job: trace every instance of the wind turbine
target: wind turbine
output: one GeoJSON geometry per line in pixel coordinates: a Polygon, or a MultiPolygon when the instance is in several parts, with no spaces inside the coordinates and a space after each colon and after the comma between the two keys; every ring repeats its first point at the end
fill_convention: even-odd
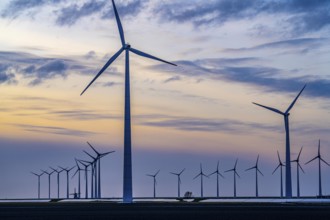
{"type": "Polygon", "coordinates": [[[255,166],[252,167],[245,170],[245,171],[249,171],[250,170],[255,169],[256,175],[256,197],[260,196],[258,194],[258,173],[259,173],[263,176],[262,172],[260,171],[258,167],[259,155],[258,155],[255,166]]]}
{"type": "Polygon", "coordinates": [[[99,153],[88,141],[87,143],[97,155],[98,171],[98,176],[97,197],[100,198],[101,198],[101,158],[111,153],[113,153],[116,151],[111,151],[104,153],[99,153]]]}
{"type": "Polygon", "coordinates": [[[216,171],[215,171],[207,176],[211,176],[215,174],[216,174],[217,178],[217,197],[219,197],[219,177],[220,175],[223,179],[224,177],[219,171],[219,162],[218,160],[217,167],[216,171]]]}
{"type": "Polygon", "coordinates": [[[280,185],[281,193],[281,197],[283,197],[283,174],[282,167],[285,166],[282,162],[279,155],[279,154],[278,150],[277,153],[279,163],[278,165],[273,172],[272,175],[275,173],[278,168],[280,168],[280,185]]]}
{"type": "Polygon", "coordinates": [[[60,193],[60,173],[64,171],[62,170],[59,171],[51,167],[49,168],[51,169],[55,172],[57,173],[57,191],[58,197],[59,199],[59,193],[60,195],[59,191],[60,193]]]}
{"type": "Polygon", "coordinates": [[[73,176],[72,175],[72,179],[78,172],[78,193],[80,199],[81,191],[81,178],[80,171],[83,171],[83,169],[81,169],[78,163],[78,161],[75,157],[75,161],[77,169],[73,176]]]}
{"type": "Polygon", "coordinates": [[[284,120],[286,135],[286,179],[285,177],[286,185],[286,196],[287,198],[291,198],[292,196],[292,186],[291,173],[291,169],[290,160],[291,162],[290,155],[290,145],[289,126],[289,119],[290,111],[299,97],[305,88],[306,86],[305,84],[304,86],[299,93],[285,112],[283,112],[277,109],[270,107],[269,107],[253,102],[253,104],[264,108],[284,116],[284,120]]]}
{"type": "Polygon", "coordinates": [[[87,174],[88,170],[87,171],[88,166],[90,165],[85,162],[81,160],[77,160],[83,167],[84,165],[85,170],[84,168],[85,172],[85,198],[88,199],[88,172],[87,174]]]}
{"type": "Polygon", "coordinates": [[[98,158],[93,156],[84,150],[83,150],[85,153],[93,159],[94,160],[90,162],[88,161],[83,161],[90,164],[91,168],[91,198],[95,198],[97,194],[96,195],[97,178],[97,166],[96,166],[98,158]]]}
{"type": "Polygon", "coordinates": [[[237,158],[233,169],[231,169],[224,172],[231,172],[231,170],[234,174],[234,196],[236,199],[236,174],[240,179],[240,177],[236,170],[238,159],[237,158]]]}
{"type": "Polygon", "coordinates": [[[40,178],[44,173],[43,171],[41,174],[37,174],[33,172],[31,172],[32,174],[38,177],[38,199],[40,199],[40,178]]]}
{"type": "Polygon", "coordinates": [[[322,186],[321,171],[321,161],[329,166],[330,166],[330,164],[325,161],[321,156],[320,151],[320,141],[319,139],[318,150],[318,155],[306,163],[304,164],[307,164],[315,160],[316,159],[318,159],[319,176],[319,197],[323,196],[322,195],[322,186]]]}
{"type": "Polygon", "coordinates": [[[297,163],[297,197],[300,197],[300,187],[299,174],[299,170],[301,170],[304,174],[304,171],[299,162],[301,153],[303,148],[302,146],[300,150],[300,151],[296,160],[290,161],[293,162],[297,163]]]}
{"type": "Polygon", "coordinates": [[[180,177],[182,173],[183,173],[185,169],[182,170],[182,171],[178,173],[170,172],[172,174],[177,176],[178,178],[178,199],[180,196],[180,189],[181,181],[181,177],[180,177]]]}
{"type": "Polygon", "coordinates": [[[41,169],[42,172],[48,175],[48,179],[49,193],[48,191],[49,198],[50,200],[50,195],[51,183],[50,178],[51,176],[55,171],[50,172],[50,173],[46,171],[42,170],[41,169]]]}
{"type": "Polygon", "coordinates": [[[131,45],[125,42],[124,32],[114,0],[112,0],[113,7],[120,36],[122,46],[108,61],[83,91],[81,94],[81,96],[105,70],[112,64],[123,51],[125,51],[125,106],[124,129],[124,159],[123,190],[123,202],[128,203],[132,203],[132,173],[131,138],[131,128],[130,95],[130,82],[129,59],[129,52],[132,52],[140,56],[156,60],[172,65],[176,66],[176,64],[171,63],[133,48],[132,49],[131,45]]]}
{"type": "Polygon", "coordinates": [[[148,174],[146,175],[152,177],[153,179],[153,196],[155,199],[156,195],[156,183],[157,185],[156,177],[160,171],[159,169],[154,175],[148,174]]]}
{"type": "Polygon", "coordinates": [[[203,197],[203,176],[208,177],[206,178],[210,178],[208,176],[204,174],[202,168],[202,164],[200,164],[200,173],[193,178],[194,179],[195,179],[200,176],[201,178],[201,197],[203,197]]]}
{"type": "Polygon", "coordinates": [[[59,168],[60,168],[66,172],[67,180],[67,198],[69,198],[69,172],[76,166],[71,167],[70,169],[61,167],[60,165],[59,168]]]}

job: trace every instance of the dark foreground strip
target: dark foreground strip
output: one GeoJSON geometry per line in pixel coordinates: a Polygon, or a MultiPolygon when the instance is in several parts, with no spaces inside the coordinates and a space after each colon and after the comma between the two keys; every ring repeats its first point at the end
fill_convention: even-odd
{"type": "Polygon", "coordinates": [[[267,220],[302,219],[320,220],[325,219],[330,219],[330,205],[314,204],[274,204],[258,203],[254,204],[234,203],[147,203],[122,204],[102,202],[84,202],[82,203],[77,202],[73,203],[0,203],[0,219],[23,219],[30,220],[34,219],[41,220],[45,219],[49,220],[66,219],[79,219],[83,220],[92,219],[117,219],[142,220],[147,219],[172,220],[217,219],[221,220],[238,219],[251,219],[256,220],[263,219],[267,220]]]}

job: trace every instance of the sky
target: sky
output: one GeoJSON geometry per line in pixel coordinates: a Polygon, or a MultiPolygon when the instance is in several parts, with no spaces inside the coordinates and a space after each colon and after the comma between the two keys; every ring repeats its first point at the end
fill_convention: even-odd
{"type": "MultiPolygon", "coordinates": [[[[157,196],[176,196],[176,177],[168,173],[186,169],[182,175],[182,192],[190,191],[197,197],[200,193],[200,181],[192,179],[198,174],[200,163],[207,174],[215,171],[217,162],[220,161],[220,170],[225,178],[220,180],[220,195],[233,196],[233,174],[224,171],[231,169],[238,157],[237,170],[241,178],[237,179],[237,196],[254,196],[254,172],[244,170],[255,165],[256,157],[260,155],[259,166],[264,176],[259,178],[260,196],[278,196],[280,191],[279,172],[272,174],[278,163],[276,151],[284,161],[285,151],[285,135],[283,117],[252,104],[256,102],[285,111],[305,84],[306,88],[290,112],[291,158],[295,159],[302,145],[301,161],[305,174],[301,174],[301,195],[312,196],[317,195],[317,163],[304,164],[317,155],[317,145],[320,138],[322,158],[330,163],[330,59],[330,2],[325,0],[261,0],[251,1],[229,0],[175,0],[161,1],[142,0],[116,1],[123,26],[126,40],[135,48],[176,64],[176,67],[139,57],[134,54],[130,56],[132,124],[133,176],[133,196],[152,196],[152,178],[145,175],[155,173],[160,169],[157,181],[157,196]]],[[[120,56],[83,96],[79,95],[104,64],[121,46],[119,35],[110,0],[85,0],[77,1],[55,0],[3,0],[0,4],[0,198],[35,198],[37,194],[37,178],[29,173],[60,166],[70,167],[74,165],[74,158],[89,160],[83,150],[93,153],[85,141],[91,142],[100,152],[116,151],[102,160],[102,197],[118,197],[122,195],[124,88],[124,55],[120,56]]],[[[322,164],[323,194],[330,194],[330,167],[322,164]]],[[[213,175],[205,180],[204,196],[216,195],[216,179],[213,175]]],[[[45,198],[48,194],[46,175],[41,178],[41,196],[45,198]]],[[[293,195],[296,195],[296,166],[292,164],[293,195]]],[[[61,196],[65,197],[65,175],[61,174],[61,196]]],[[[77,178],[70,178],[70,194],[77,186],[77,178]]],[[[51,177],[52,197],[56,196],[55,175],[51,177]]]]}

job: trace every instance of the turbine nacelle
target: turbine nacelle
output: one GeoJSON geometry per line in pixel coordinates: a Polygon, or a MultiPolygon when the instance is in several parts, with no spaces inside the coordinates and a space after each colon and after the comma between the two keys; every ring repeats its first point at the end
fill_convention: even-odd
{"type": "Polygon", "coordinates": [[[124,49],[126,49],[126,50],[131,48],[131,45],[128,43],[127,42],[124,46],[123,45],[124,49]]]}

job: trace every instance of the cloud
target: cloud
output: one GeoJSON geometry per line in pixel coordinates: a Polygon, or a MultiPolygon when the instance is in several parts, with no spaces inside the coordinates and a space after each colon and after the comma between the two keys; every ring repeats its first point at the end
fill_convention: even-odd
{"type": "Polygon", "coordinates": [[[22,130],[38,133],[44,133],[62,135],[76,136],[80,137],[83,136],[87,136],[92,135],[97,133],[86,131],[78,130],[65,128],[61,127],[47,126],[40,126],[25,124],[10,124],[21,128],[24,129],[22,130]]]}
{"type": "Polygon", "coordinates": [[[16,81],[15,76],[12,72],[11,74],[9,69],[10,67],[11,66],[7,65],[0,64],[0,84],[17,84],[17,79],[16,81]]]}
{"type": "Polygon", "coordinates": [[[181,77],[179,76],[175,76],[171,77],[163,81],[163,83],[167,83],[175,81],[180,81],[181,79],[181,77]]]}

